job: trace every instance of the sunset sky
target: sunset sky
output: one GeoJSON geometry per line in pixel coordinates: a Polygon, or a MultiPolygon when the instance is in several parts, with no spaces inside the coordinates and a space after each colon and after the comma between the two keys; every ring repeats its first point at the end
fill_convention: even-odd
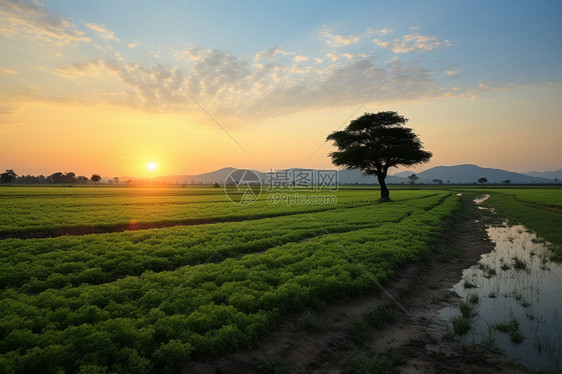
{"type": "Polygon", "coordinates": [[[533,170],[544,171],[562,168],[562,1],[184,1],[28,1],[0,0],[0,170],[13,169],[19,174],[50,174],[58,170],[87,175],[147,177],[161,175],[204,173],[228,166],[266,170],[289,167],[332,168],[328,154],[334,148],[324,138],[365,112],[394,110],[405,116],[434,158],[430,164],[408,169],[420,171],[433,166],[469,163],[521,172],[533,170]],[[149,161],[159,167],[147,169],[149,161]]]}

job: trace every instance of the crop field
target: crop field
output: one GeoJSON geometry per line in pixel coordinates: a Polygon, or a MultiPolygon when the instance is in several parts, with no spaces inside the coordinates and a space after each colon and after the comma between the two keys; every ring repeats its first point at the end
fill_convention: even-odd
{"type": "Polygon", "coordinates": [[[357,189],[315,192],[336,197],[337,204],[284,204],[263,193],[256,203],[243,206],[230,202],[221,188],[56,188],[52,187],[10,188],[0,189],[0,372],[5,373],[90,373],[97,372],[134,373],[175,372],[190,359],[213,357],[241,348],[254,347],[285,316],[336,298],[346,298],[375,290],[394,277],[400,267],[428,254],[443,228],[443,221],[458,209],[459,199],[453,192],[441,190],[393,191],[391,203],[379,204],[377,192],[357,189]]]}

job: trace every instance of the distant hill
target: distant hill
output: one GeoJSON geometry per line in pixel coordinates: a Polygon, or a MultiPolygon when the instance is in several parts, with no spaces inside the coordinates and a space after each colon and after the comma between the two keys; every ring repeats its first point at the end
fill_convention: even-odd
{"type": "Polygon", "coordinates": [[[411,175],[414,174],[415,174],[415,172],[407,170],[408,171],[397,172],[399,173],[392,174],[392,176],[397,177],[406,178],[411,175]]]}
{"type": "Polygon", "coordinates": [[[551,179],[557,178],[558,180],[562,181],[562,169],[561,169],[554,171],[540,172],[532,171],[524,173],[523,174],[534,177],[548,178],[551,179]]]}
{"type": "MultiPolygon", "coordinates": [[[[562,169],[554,172],[532,172],[540,175],[527,175],[494,168],[485,168],[469,164],[451,166],[438,166],[415,174],[420,178],[415,183],[434,184],[433,179],[442,180],[444,184],[468,184],[477,183],[478,179],[483,177],[487,179],[489,184],[500,184],[509,179],[512,184],[529,184],[554,183],[554,179],[542,175],[553,175],[562,181],[562,169]]],[[[175,184],[201,184],[224,183],[230,173],[237,168],[227,167],[212,172],[193,175],[176,175],[151,178],[150,181],[155,182],[175,184]]],[[[344,169],[338,171],[338,184],[378,184],[376,176],[365,176],[361,171],[344,169]]],[[[392,184],[409,183],[407,176],[414,174],[411,170],[387,176],[386,182],[392,184]]],[[[287,182],[292,184],[291,176],[297,175],[299,171],[312,169],[291,168],[291,169],[278,170],[275,172],[286,172],[289,177],[287,182]]],[[[266,185],[270,172],[254,171],[266,185]]],[[[121,177],[121,182],[137,178],[121,177]]],[[[315,169],[315,172],[322,172],[328,170],[315,169]]]]}
{"type": "Polygon", "coordinates": [[[489,168],[483,168],[476,165],[468,164],[463,165],[449,166],[442,166],[434,167],[416,174],[420,178],[416,183],[433,183],[433,179],[439,179],[446,183],[460,183],[464,184],[477,183],[478,179],[483,177],[487,179],[489,183],[501,183],[505,180],[510,180],[512,184],[552,183],[554,181],[548,178],[536,177],[499,169],[489,168]]]}

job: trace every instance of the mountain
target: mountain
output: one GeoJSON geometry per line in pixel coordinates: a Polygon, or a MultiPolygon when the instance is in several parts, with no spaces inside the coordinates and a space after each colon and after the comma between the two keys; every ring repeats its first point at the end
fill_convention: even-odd
{"type": "MultiPolygon", "coordinates": [[[[558,179],[562,180],[561,170],[553,172],[535,173],[540,174],[535,176],[522,174],[499,169],[485,168],[469,164],[450,166],[438,166],[415,174],[419,177],[416,184],[434,184],[433,180],[440,179],[443,183],[460,184],[468,184],[477,183],[478,179],[483,177],[487,179],[489,184],[500,184],[509,179],[512,184],[525,184],[554,183],[553,179],[542,177],[543,175],[559,175],[558,179]]],[[[288,184],[307,185],[306,175],[312,173],[316,179],[323,173],[327,175],[335,170],[290,168],[292,169],[275,170],[271,172],[263,172],[252,170],[261,180],[265,186],[271,177],[278,182],[288,184]]],[[[176,175],[151,178],[150,181],[158,183],[181,184],[201,184],[224,183],[229,175],[237,169],[232,167],[227,167],[212,172],[193,175],[176,175]]],[[[361,171],[344,169],[337,172],[337,184],[378,184],[376,176],[365,176],[361,171]]],[[[415,173],[410,171],[406,171],[387,176],[386,180],[387,184],[409,184],[408,176],[415,173]]],[[[124,177],[119,177],[122,182],[136,178],[124,177]]]]}
{"type": "Polygon", "coordinates": [[[562,169],[561,169],[554,171],[540,172],[532,171],[524,173],[523,174],[534,177],[548,178],[551,179],[557,178],[558,180],[562,180],[562,169]]]}
{"type": "MultiPolygon", "coordinates": [[[[365,176],[362,171],[354,170],[343,169],[338,171],[338,180],[340,184],[378,184],[377,177],[375,176],[365,176]]],[[[395,175],[389,175],[386,179],[386,183],[406,183],[408,179],[399,177],[395,175]]],[[[411,175],[411,173],[407,175],[411,175]]]]}
{"type": "Polygon", "coordinates": [[[415,174],[415,172],[407,170],[408,171],[397,172],[399,173],[392,174],[392,176],[397,177],[406,178],[411,175],[414,174],[415,174]]]}
{"type": "Polygon", "coordinates": [[[416,174],[420,178],[416,183],[432,183],[435,178],[443,181],[443,183],[460,183],[464,184],[477,183],[478,179],[483,177],[487,179],[489,183],[501,183],[506,180],[510,180],[512,184],[552,183],[553,180],[545,178],[526,175],[499,169],[487,168],[483,168],[476,165],[469,164],[450,166],[442,166],[434,167],[416,174]]]}

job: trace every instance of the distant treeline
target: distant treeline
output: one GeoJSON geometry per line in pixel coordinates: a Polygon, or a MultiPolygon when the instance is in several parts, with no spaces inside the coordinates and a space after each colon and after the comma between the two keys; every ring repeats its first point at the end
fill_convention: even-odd
{"type": "MultiPolygon", "coordinates": [[[[0,175],[0,182],[3,184],[10,184],[14,183],[19,184],[86,184],[91,182],[96,183],[101,180],[101,176],[94,174],[89,178],[85,176],[78,176],[73,172],[56,172],[47,176],[41,175],[37,176],[31,175],[18,175],[11,169],[0,175]]],[[[117,177],[110,180],[114,183],[118,183],[119,179],[117,177]]]]}

